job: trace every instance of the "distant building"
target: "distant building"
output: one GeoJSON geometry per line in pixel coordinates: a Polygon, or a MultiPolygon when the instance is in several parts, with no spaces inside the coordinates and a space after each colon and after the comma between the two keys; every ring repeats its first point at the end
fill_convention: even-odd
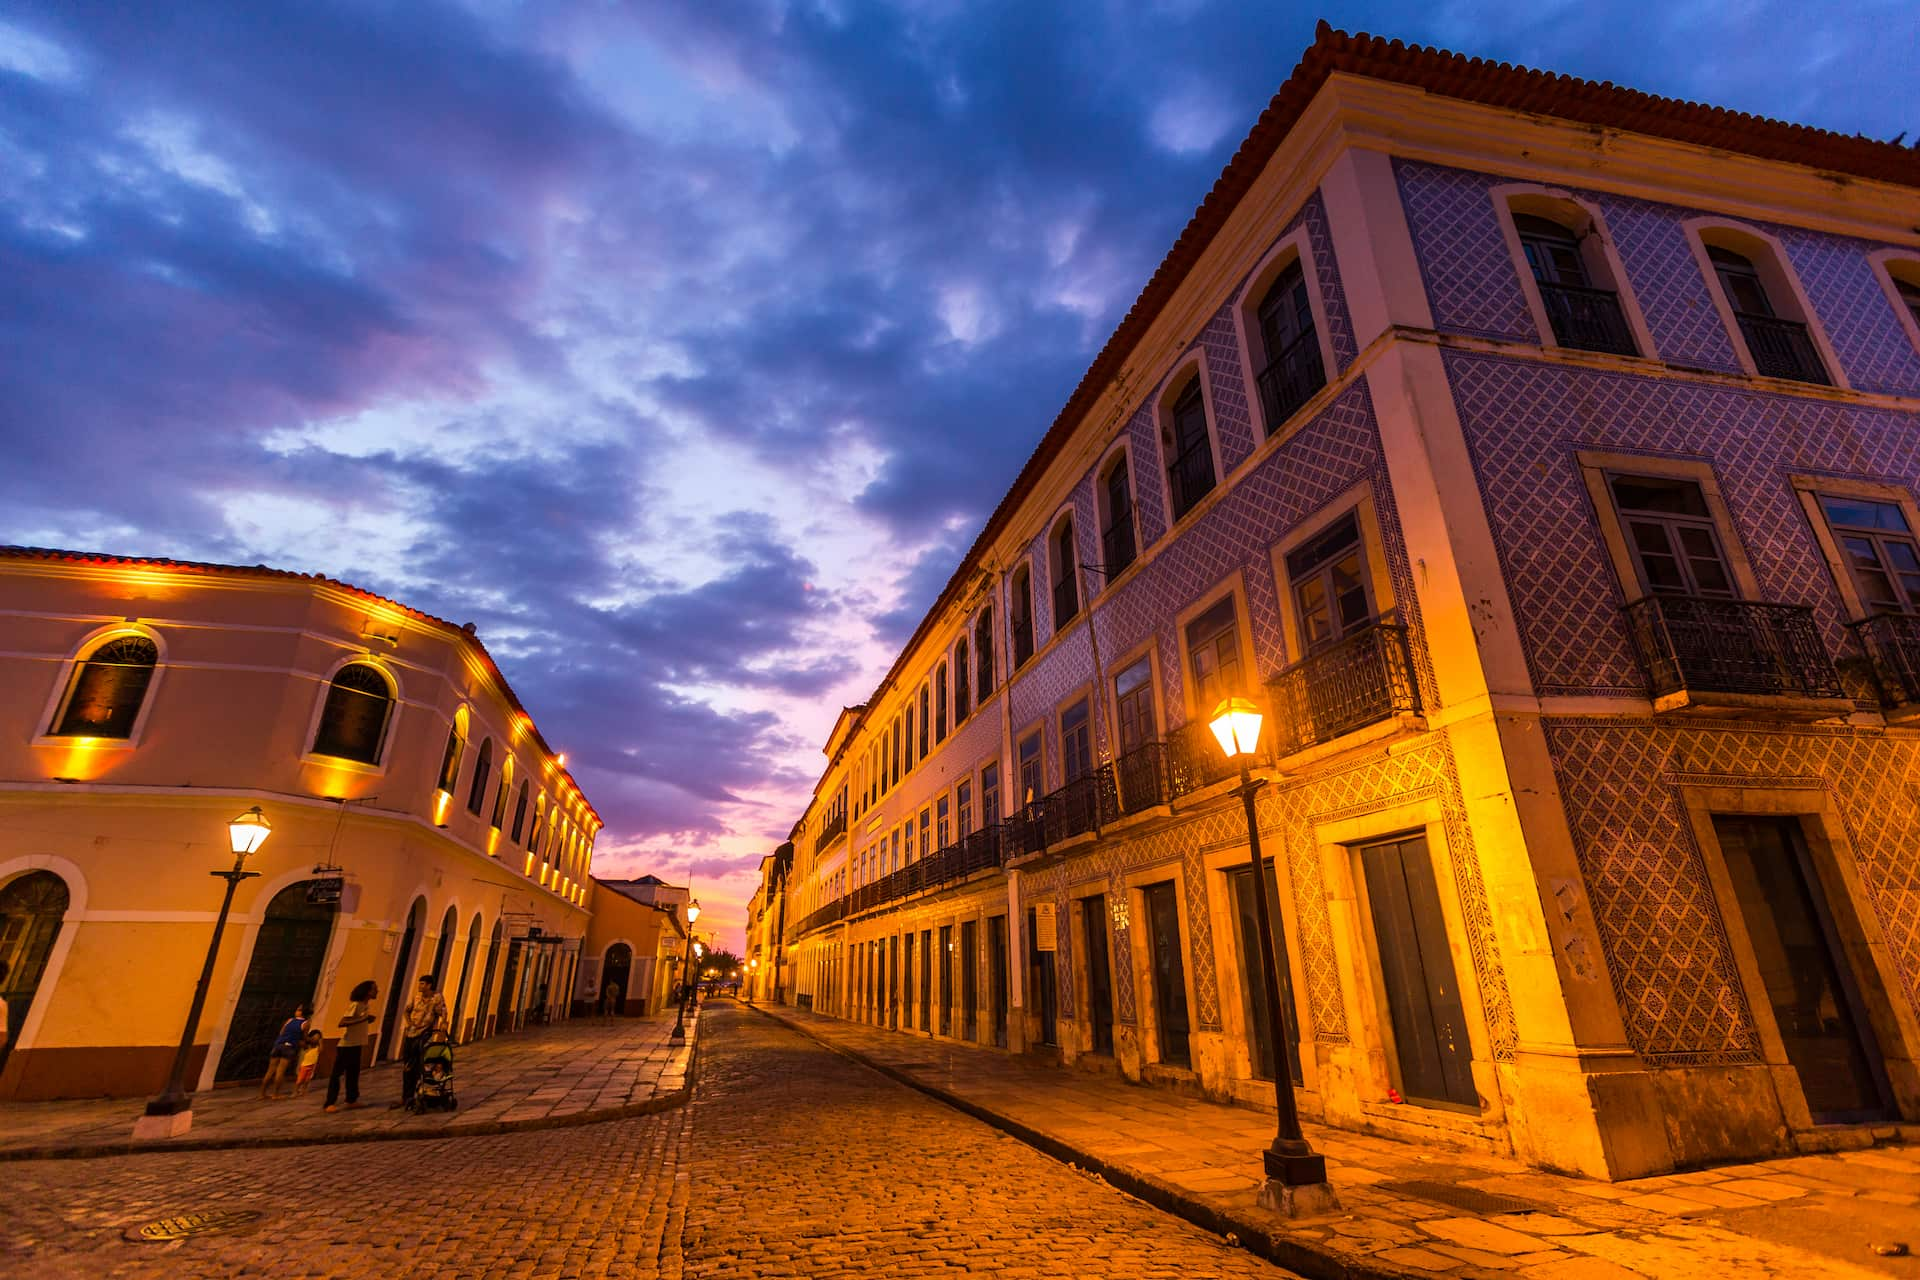
{"type": "Polygon", "coordinates": [[[687,926],[684,909],[688,891],[649,875],[636,880],[612,880],[590,877],[591,891],[587,904],[592,914],[582,949],[581,980],[575,997],[576,1012],[631,1016],[656,1014],[666,1007],[683,965],[687,926]]]}
{"type": "Polygon", "coordinates": [[[1313,1118],[1608,1178],[1871,1140],[1872,1125],[1920,1118],[1920,824],[1920,152],[1322,29],[1057,418],[869,702],[842,714],[798,836],[788,940],[800,1003],[912,1034],[962,1039],[1258,1105],[1284,1069],[1313,1118]],[[1206,720],[1225,695],[1252,697],[1267,717],[1258,820],[1281,911],[1280,1026],[1266,1016],[1244,812],[1206,720]]]}
{"type": "Polygon", "coordinates": [[[790,840],[762,859],[759,867],[760,881],[747,905],[746,951],[742,958],[747,967],[742,976],[744,986],[754,999],[785,1002],[791,987],[791,975],[784,943],[789,880],[796,848],[790,840]]]}
{"type": "Polygon", "coordinates": [[[265,569],[0,547],[0,956],[13,1036],[0,1053],[0,1099],[156,1093],[166,1081],[224,887],[207,873],[232,867],[227,822],[257,804],[273,826],[240,888],[219,951],[192,1076],[201,1085],[260,1076],[272,1037],[297,1004],[311,1001],[330,1039],[358,981],[378,982],[378,1056],[398,1051],[394,1028],[417,975],[437,975],[463,1040],[566,1014],[586,916],[588,866],[601,821],[472,632],[338,581],[265,569]]]}

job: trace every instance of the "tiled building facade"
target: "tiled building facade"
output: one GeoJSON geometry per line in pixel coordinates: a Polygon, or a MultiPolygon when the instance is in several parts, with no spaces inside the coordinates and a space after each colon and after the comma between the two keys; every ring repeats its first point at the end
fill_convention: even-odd
{"type": "Polygon", "coordinates": [[[822,1011],[1024,1051],[1258,1105],[1282,1057],[1308,1114],[1345,1125],[1513,1152],[1538,1164],[1617,1178],[1719,1159],[1866,1140],[1873,1124],[1920,1117],[1919,731],[1907,725],[1920,700],[1920,157],[1912,151],[1323,31],[1045,438],[879,690],[842,716],[797,842],[786,937],[796,997],[822,1011]],[[1269,716],[1258,816],[1280,903],[1284,1026],[1264,1026],[1244,813],[1203,721],[1227,692],[1254,695],[1269,716]]]}

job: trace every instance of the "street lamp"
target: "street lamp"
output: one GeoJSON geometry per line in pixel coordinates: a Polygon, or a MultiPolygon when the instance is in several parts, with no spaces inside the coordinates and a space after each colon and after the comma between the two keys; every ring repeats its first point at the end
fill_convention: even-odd
{"type": "Polygon", "coordinates": [[[686,906],[686,914],[688,927],[687,936],[688,943],[682,988],[682,996],[677,1013],[675,1026],[670,1038],[678,1042],[685,1039],[685,1016],[692,983],[692,970],[694,951],[698,944],[694,941],[692,927],[702,911],[695,899],[686,906]]]}
{"type": "Polygon", "coordinates": [[[247,858],[259,850],[271,831],[271,824],[257,805],[228,822],[231,852],[235,855],[233,869],[209,873],[226,881],[225,892],[165,1090],[147,1103],[143,1117],[135,1123],[135,1138],[178,1136],[190,1130],[192,1094],[186,1087],[186,1077],[191,1050],[208,992],[221,939],[238,883],[259,874],[242,869],[247,858]]]}
{"type": "Polygon", "coordinates": [[[760,962],[757,957],[749,960],[747,964],[749,976],[746,984],[746,1003],[751,1007],[753,1003],[753,988],[760,962]]]}
{"type": "Polygon", "coordinates": [[[1292,1216],[1326,1212],[1338,1206],[1327,1180],[1324,1157],[1314,1152],[1301,1129],[1291,1079],[1281,1042],[1283,1025],[1274,937],[1273,913],[1268,900],[1266,864],[1261,851],[1254,798],[1266,780],[1251,777],[1250,766],[1257,756],[1263,717],[1256,704],[1245,697],[1233,696],[1224,699],[1214,712],[1209,725],[1228,760],[1239,765],[1241,783],[1236,792],[1244,802],[1266,1007],[1273,1045],[1277,1124],[1277,1135],[1262,1157],[1267,1177],[1258,1196],[1262,1206],[1292,1216]]]}

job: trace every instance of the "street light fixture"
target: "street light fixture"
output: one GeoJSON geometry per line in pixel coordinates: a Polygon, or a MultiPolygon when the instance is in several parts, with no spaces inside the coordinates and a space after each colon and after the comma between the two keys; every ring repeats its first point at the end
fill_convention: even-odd
{"type": "Polygon", "coordinates": [[[676,1024],[669,1038],[674,1041],[683,1041],[686,1035],[685,1026],[685,1016],[693,979],[692,968],[695,949],[698,945],[693,938],[693,926],[699,917],[701,909],[697,900],[693,900],[686,906],[687,932],[687,950],[681,998],[676,1017],[676,1024]]]}
{"type": "Polygon", "coordinates": [[[1268,900],[1266,866],[1260,844],[1254,796],[1266,780],[1251,777],[1250,766],[1257,756],[1263,717],[1257,705],[1247,698],[1235,696],[1222,700],[1208,723],[1228,760],[1239,765],[1241,783],[1236,792],[1244,802],[1266,1008],[1274,1049],[1274,1073],[1277,1119],[1277,1135],[1262,1157],[1267,1177],[1258,1196],[1262,1206],[1292,1217],[1327,1212],[1338,1206],[1327,1179],[1324,1157],[1314,1152],[1301,1129],[1290,1073],[1281,1044],[1283,1022],[1272,910],[1268,900]]]}
{"type": "Polygon", "coordinates": [[[228,823],[231,850],[234,856],[233,869],[209,873],[226,881],[225,892],[165,1090],[147,1103],[144,1115],[135,1123],[135,1138],[171,1137],[186,1133],[191,1127],[192,1092],[186,1088],[186,1078],[192,1046],[209,989],[219,946],[238,884],[260,873],[243,870],[246,859],[261,848],[271,831],[271,824],[257,804],[228,823]]]}
{"type": "Polygon", "coordinates": [[[751,1007],[753,1003],[753,988],[760,962],[757,957],[751,959],[747,962],[748,978],[746,985],[746,1003],[751,1007]]]}

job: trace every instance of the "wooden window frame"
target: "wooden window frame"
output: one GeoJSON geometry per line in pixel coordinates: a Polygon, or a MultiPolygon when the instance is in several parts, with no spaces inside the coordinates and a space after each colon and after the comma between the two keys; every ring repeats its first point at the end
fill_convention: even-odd
{"type": "Polygon", "coordinates": [[[1916,541],[1920,541],[1920,507],[1911,491],[1899,484],[1891,482],[1826,477],[1797,473],[1787,477],[1850,620],[1861,620],[1872,613],[1860,595],[1849,560],[1834,534],[1819,500],[1822,495],[1855,498],[1898,505],[1907,519],[1916,541]]]}
{"type": "Polygon", "coordinates": [[[1637,474],[1651,477],[1690,480],[1700,485],[1736,587],[1735,600],[1765,601],[1731,513],[1724,500],[1712,464],[1706,460],[1585,450],[1576,453],[1576,462],[1600,528],[1602,542],[1625,602],[1634,602],[1645,594],[1640,587],[1639,572],[1608,484],[1610,474],[1637,474]]]}

